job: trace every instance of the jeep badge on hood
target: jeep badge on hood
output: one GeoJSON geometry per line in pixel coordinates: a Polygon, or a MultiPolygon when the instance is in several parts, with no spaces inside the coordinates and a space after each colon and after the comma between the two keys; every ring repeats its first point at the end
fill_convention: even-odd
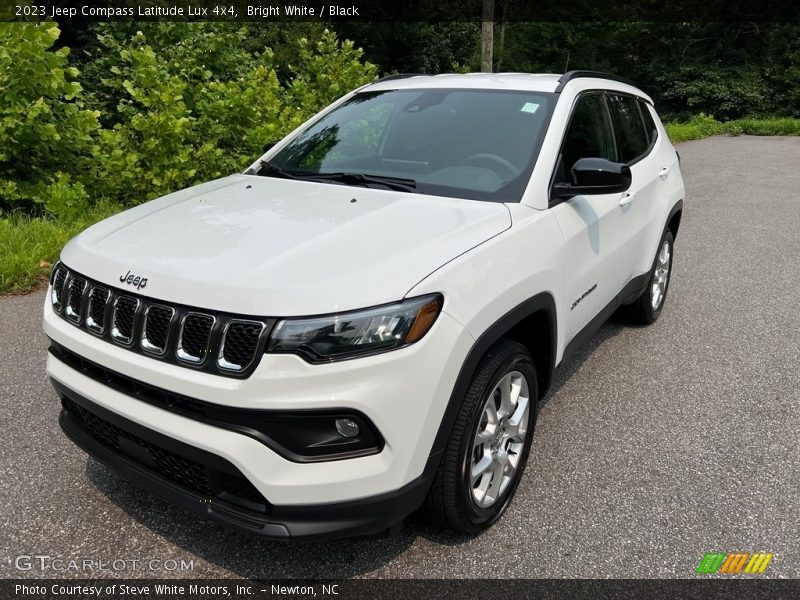
{"type": "Polygon", "coordinates": [[[131,285],[139,289],[145,288],[148,282],[148,278],[132,274],[130,270],[125,274],[119,277],[120,281],[129,285],[131,285]]]}

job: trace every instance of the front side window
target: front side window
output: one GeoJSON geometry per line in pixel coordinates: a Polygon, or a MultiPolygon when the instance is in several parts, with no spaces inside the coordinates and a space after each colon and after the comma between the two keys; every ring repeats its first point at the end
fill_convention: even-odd
{"type": "Polygon", "coordinates": [[[563,143],[556,176],[556,183],[571,183],[571,172],[574,165],[580,158],[603,158],[609,160],[616,160],[614,139],[605,104],[604,98],[601,93],[592,93],[579,98],[572,114],[563,143]]]}
{"type": "Polygon", "coordinates": [[[631,163],[646,153],[649,144],[647,132],[638,106],[636,98],[629,96],[610,94],[607,97],[616,136],[620,162],[631,163]]]}
{"type": "Polygon", "coordinates": [[[554,94],[525,91],[441,89],[403,89],[360,93],[317,120],[291,140],[258,173],[270,176],[296,178],[471,199],[505,202],[519,202],[530,177],[554,104],[554,94]]]}

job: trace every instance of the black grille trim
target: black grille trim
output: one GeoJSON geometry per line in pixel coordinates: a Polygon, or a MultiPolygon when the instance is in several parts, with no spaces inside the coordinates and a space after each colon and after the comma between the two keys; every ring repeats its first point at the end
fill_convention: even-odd
{"type": "Polygon", "coordinates": [[[216,321],[215,317],[204,313],[190,312],[183,317],[181,324],[178,345],[176,353],[178,359],[191,365],[202,366],[206,361],[209,354],[211,339],[216,321]]]}
{"type": "Polygon", "coordinates": [[[106,327],[106,315],[110,297],[110,291],[106,288],[98,286],[93,286],[89,292],[88,299],[88,307],[86,317],[86,328],[91,332],[97,335],[102,335],[106,327]]]}
{"type": "Polygon", "coordinates": [[[256,369],[265,351],[268,336],[277,320],[273,318],[210,311],[143,296],[97,282],[70,269],[62,263],[58,263],[52,274],[51,304],[55,312],[68,322],[108,342],[145,356],[180,366],[227,377],[246,378],[256,369]],[[238,360],[231,368],[226,368],[217,360],[223,350],[223,335],[230,323],[250,323],[259,330],[257,338],[238,339],[234,345],[237,351],[228,350],[229,356],[238,360]],[[149,314],[162,316],[158,331],[146,332],[149,314]],[[102,325],[99,319],[103,296],[105,300],[102,325]],[[162,321],[168,311],[172,311],[168,326],[162,321]],[[192,336],[184,340],[183,335],[187,330],[192,336]]]}
{"type": "Polygon", "coordinates": [[[68,320],[74,324],[80,324],[82,317],[82,309],[84,302],[84,293],[87,287],[87,279],[73,274],[66,284],[67,294],[64,306],[64,314],[68,320]]]}
{"type": "Polygon", "coordinates": [[[140,343],[143,351],[157,355],[162,355],[167,350],[173,318],[175,314],[175,309],[168,306],[157,304],[152,304],[144,311],[144,321],[140,343]]]}
{"type": "Polygon", "coordinates": [[[256,321],[232,320],[225,327],[217,361],[219,368],[223,370],[238,372],[246,370],[255,358],[259,340],[264,329],[264,324],[256,321]]]}
{"type": "Polygon", "coordinates": [[[111,337],[117,343],[127,346],[131,345],[135,333],[137,312],[141,303],[138,299],[125,295],[121,295],[116,297],[113,303],[111,337]]]}
{"type": "Polygon", "coordinates": [[[131,422],[119,415],[115,415],[82,397],[78,398],[67,389],[57,385],[63,408],[83,432],[115,454],[124,456],[178,486],[208,497],[213,497],[263,513],[269,512],[271,505],[247,478],[227,459],[162,435],[145,427],[131,422]]]}
{"type": "Polygon", "coordinates": [[[67,269],[59,262],[53,270],[51,283],[52,287],[51,296],[51,303],[54,309],[57,313],[61,313],[63,306],[63,296],[64,286],[67,274],[67,269]]]}

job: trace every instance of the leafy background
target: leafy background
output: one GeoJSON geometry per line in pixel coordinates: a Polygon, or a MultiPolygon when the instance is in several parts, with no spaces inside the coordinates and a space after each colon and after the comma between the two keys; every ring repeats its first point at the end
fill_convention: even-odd
{"type": "MultiPolygon", "coordinates": [[[[196,183],[242,170],[262,153],[265,144],[280,138],[339,96],[381,75],[399,72],[429,73],[477,70],[480,63],[480,28],[478,23],[214,23],[84,23],[62,28],[52,22],[40,24],[0,23],[0,292],[30,288],[47,270],[65,241],[85,225],[123,208],[196,183]]],[[[787,23],[499,23],[495,28],[494,67],[495,71],[556,72],[579,68],[614,72],[633,79],[655,98],[661,116],[674,122],[667,129],[675,141],[717,134],[799,134],[800,126],[800,27],[787,23]]]]}

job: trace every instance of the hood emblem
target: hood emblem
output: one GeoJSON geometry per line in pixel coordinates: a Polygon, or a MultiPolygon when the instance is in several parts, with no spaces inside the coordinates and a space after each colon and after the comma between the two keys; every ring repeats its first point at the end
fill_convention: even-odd
{"type": "Polygon", "coordinates": [[[119,277],[120,282],[133,286],[140,290],[146,287],[148,282],[148,278],[137,275],[132,274],[129,269],[127,273],[119,277]]]}

